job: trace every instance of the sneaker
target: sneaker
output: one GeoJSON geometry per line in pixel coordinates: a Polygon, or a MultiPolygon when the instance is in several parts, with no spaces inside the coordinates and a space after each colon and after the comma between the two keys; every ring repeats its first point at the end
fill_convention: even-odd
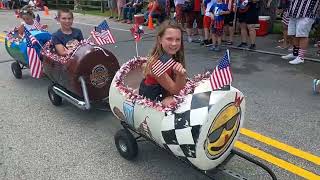
{"type": "Polygon", "coordinates": [[[313,93],[315,94],[319,94],[320,90],[320,80],[318,79],[314,79],[313,82],[313,93]]]}
{"type": "Polygon", "coordinates": [[[289,60],[294,59],[297,57],[292,54],[294,53],[290,53],[290,54],[283,56],[280,57],[283,59],[289,60]]]}
{"type": "Polygon", "coordinates": [[[247,43],[242,42],[239,46],[238,44],[238,47],[243,47],[244,48],[248,46],[247,43]]]}
{"type": "Polygon", "coordinates": [[[255,44],[251,44],[249,48],[251,50],[255,50],[256,49],[256,45],[255,44]]]}
{"type": "Polygon", "coordinates": [[[188,37],[187,40],[190,44],[192,41],[193,41],[191,37],[188,37]]]}
{"type": "Polygon", "coordinates": [[[113,19],[115,17],[111,16],[110,15],[109,19],[113,19]]]}
{"type": "Polygon", "coordinates": [[[231,41],[229,41],[225,44],[229,45],[233,45],[233,42],[231,41]]]}
{"type": "Polygon", "coordinates": [[[294,65],[304,63],[304,60],[298,56],[299,57],[297,57],[293,60],[289,61],[289,63],[294,65]]]}
{"type": "Polygon", "coordinates": [[[201,43],[200,41],[200,46],[206,45],[208,42],[207,38],[205,41],[204,39],[201,43]]]}

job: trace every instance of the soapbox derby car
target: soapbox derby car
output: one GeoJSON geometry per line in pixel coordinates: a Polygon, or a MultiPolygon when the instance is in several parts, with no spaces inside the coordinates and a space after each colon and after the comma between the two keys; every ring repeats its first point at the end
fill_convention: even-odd
{"type": "MultiPolygon", "coordinates": [[[[43,73],[49,78],[52,83],[48,88],[48,96],[53,105],[58,106],[62,104],[62,99],[64,99],[83,110],[89,110],[93,105],[101,110],[101,107],[105,108],[108,102],[110,84],[115,74],[120,66],[115,56],[109,51],[91,42],[85,40],[74,45],[73,49],[74,49],[73,53],[67,56],[63,57],[56,54],[50,40],[51,36],[48,32],[40,31],[30,31],[35,38],[40,42],[41,46],[36,46],[36,49],[42,62],[43,69],[43,73]]],[[[16,78],[21,78],[21,68],[28,68],[28,57],[26,53],[26,47],[24,38],[21,42],[6,43],[6,48],[8,52],[16,61],[12,64],[12,71],[16,78]]]]}
{"type": "MultiPolygon", "coordinates": [[[[22,78],[22,69],[29,68],[29,62],[27,52],[27,46],[25,38],[20,38],[17,31],[17,28],[13,28],[15,29],[9,32],[8,32],[5,38],[5,48],[8,53],[8,54],[16,61],[11,64],[11,68],[12,72],[15,77],[15,78],[20,79],[22,78]]],[[[39,44],[35,44],[35,47],[37,54],[40,54],[41,48],[45,43],[51,39],[51,35],[48,31],[43,31],[33,30],[29,32],[38,40],[41,45],[41,47],[39,44]]]]}
{"type": "Polygon", "coordinates": [[[116,147],[121,156],[127,160],[131,160],[137,156],[138,152],[137,140],[143,138],[152,142],[203,173],[217,168],[217,166],[227,162],[230,157],[236,154],[258,165],[266,170],[275,180],[276,178],[271,170],[259,162],[233,149],[235,141],[237,140],[240,130],[245,120],[245,99],[243,94],[237,89],[231,86],[227,86],[219,90],[212,91],[209,78],[212,73],[209,72],[195,76],[193,79],[188,79],[185,88],[181,90],[179,95],[175,97],[177,104],[170,107],[165,107],[159,102],[152,101],[143,97],[138,94],[139,85],[144,76],[143,75],[142,66],[148,59],[143,57],[139,57],[133,59],[122,65],[112,81],[109,94],[110,96],[109,101],[110,107],[115,116],[119,119],[124,129],[119,130],[114,137],[116,147]]]}

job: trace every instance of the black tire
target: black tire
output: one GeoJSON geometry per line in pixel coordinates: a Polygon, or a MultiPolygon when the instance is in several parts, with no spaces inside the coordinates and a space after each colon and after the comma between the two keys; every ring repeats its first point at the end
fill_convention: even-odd
{"type": "Polygon", "coordinates": [[[62,98],[53,91],[53,85],[50,85],[48,88],[48,95],[50,100],[52,104],[56,106],[60,106],[62,103],[62,98]]]}
{"type": "Polygon", "coordinates": [[[128,160],[132,160],[133,159],[137,156],[138,152],[138,147],[137,142],[133,135],[126,129],[121,129],[115,134],[114,139],[116,147],[118,151],[122,157],[128,160]]]}
{"type": "Polygon", "coordinates": [[[14,62],[11,64],[11,68],[12,72],[16,79],[21,79],[22,77],[22,73],[21,68],[18,62],[14,62]]]}

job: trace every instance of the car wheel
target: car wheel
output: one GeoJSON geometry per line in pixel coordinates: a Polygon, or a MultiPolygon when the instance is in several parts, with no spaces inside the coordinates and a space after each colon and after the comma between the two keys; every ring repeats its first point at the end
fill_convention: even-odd
{"type": "Polygon", "coordinates": [[[56,106],[60,106],[62,103],[62,98],[53,91],[53,84],[49,86],[48,89],[48,95],[50,100],[52,104],[56,106]]]}
{"type": "Polygon", "coordinates": [[[22,77],[22,73],[21,68],[18,62],[14,62],[11,64],[11,68],[12,72],[16,79],[21,79],[22,77]]]}
{"type": "Polygon", "coordinates": [[[115,144],[118,151],[122,157],[128,160],[132,160],[133,159],[137,156],[138,152],[138,147],[137,142],[133,135],[131,134],[129,130],[125,129],[122,129],[118,131],[114,137],[115,144]]]}

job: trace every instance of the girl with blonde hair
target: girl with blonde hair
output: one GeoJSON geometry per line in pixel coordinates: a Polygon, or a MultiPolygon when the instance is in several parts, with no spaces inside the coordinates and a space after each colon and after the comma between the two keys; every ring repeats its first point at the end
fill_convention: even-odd
{"type": "Polygon", "coordinates": [[[185,86],[186,82],[186,73],[184,57],[184,51],[182,29],[180,25],[173,21],[164,21],[161,25],[156,37],[156,42],[154,47],[152,50],[148,60],[146,64],[144,72],[145,76],[140,85],[139,94],[144,96],[152,100],[161,101],[165,105],[169,105],[174,103],[173,95],[179,94],[180,90],[185,86]]]}

